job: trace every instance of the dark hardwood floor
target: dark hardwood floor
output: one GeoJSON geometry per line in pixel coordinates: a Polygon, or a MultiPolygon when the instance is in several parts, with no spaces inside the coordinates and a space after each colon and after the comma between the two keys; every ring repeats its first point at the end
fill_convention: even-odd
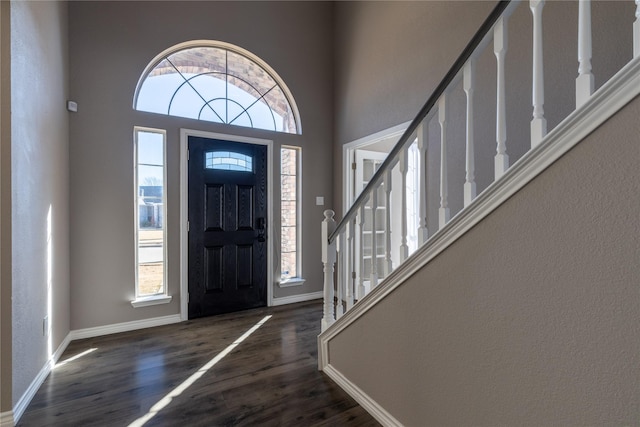
{"type": "Polygon", "coordinates": [[[77,341],[71,343],[24,413],[18,426],[228,426],[379,426],[377,422],[352,399],[317,369],[317,337],[320,325],[321,305],[317,301],[286,306],[259,309],[193,320],[177,324],[77,341]],[[268,315],[273,316],[242,341],[237,340],[268,315]],[[236,346],[217,362],[214,358],[235,342],[236,346]]]}

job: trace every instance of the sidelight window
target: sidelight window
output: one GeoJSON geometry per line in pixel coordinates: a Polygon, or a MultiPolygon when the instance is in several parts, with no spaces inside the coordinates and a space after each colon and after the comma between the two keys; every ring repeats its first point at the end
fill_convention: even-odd
{"type": "Polygon", "coordinates": [[[290,147],[282,146],[281,151],[281,282],[281,286],[297,284],[302,283],[300,266],[301,262],[300,243],[301,238],[300,227],[300,172],[301,166],[300,159],[301,149],[297,147],[290,147]]]}
{"type": "Polygon", "coordinates": [[[135,190],[135,299],[132,303],[135,307],[166,302],[171,299],[167,295],[166,242],[166,179],[165,156],[166,134],[164,130],[141,128],[135,128],[134,134],[135,190]]]}

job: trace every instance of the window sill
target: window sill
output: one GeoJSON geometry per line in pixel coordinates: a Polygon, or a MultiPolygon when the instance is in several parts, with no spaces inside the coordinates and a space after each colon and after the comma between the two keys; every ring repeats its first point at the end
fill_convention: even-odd
{"type": "Polygon", "coordinates": [[[294,277],[295,278],[291,278],[283,280],[278,283],[278,286],[282,288],[289,287],[300,286],[304,284],[305,283],[305,279],[304,278],[294,277]]]}
{"type": "Polygon", "coordinates": [[[164,295],[152,295],[154,296],[141,297],[131,301],[131,305],[135,308],[137,308],[155,305],[166,304],[172,301],[172,296],[164,295]]]}

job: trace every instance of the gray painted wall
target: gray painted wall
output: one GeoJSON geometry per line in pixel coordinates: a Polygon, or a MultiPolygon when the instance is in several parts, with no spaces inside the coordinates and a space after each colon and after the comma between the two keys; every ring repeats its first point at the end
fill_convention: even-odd
{"type": "Polygon", "coordinates": [[[640,237],[637,161],[640,156],[640,97],[636,99],[426,266],[379,304],[330,342],[330,363],[405,425],[473,426],[518,425],[635,425],[640,417],[640,370],[639,297],[640,269],[636,258],[640,250],[640,237]]]}
{"type": "MultiPolygon", "coordinates": [[[[179,313],[179,128],[186,128],[272,139],[277,155],[281,144],[302,146],[303,180],[303,275],[308,279],[304,286],[284,290],[274,286],[274,295],[278,297],[320,291],[322,287],[319,238],[323,207],[315,206],[315,195],[332,200],[332,15],[332,3],[296,2],[70,2],[70,20],[71,98],[78,102],[79,112],[70,118],[71,140],[71,234],[72,330],[179,313]],[[225,41],[247,49],[266,61],[285,81],[297,102],[301,115],[303,135],[292,135],[220,125],[133,111],[132,102],[135,86],[144,68],[160,52],[178,43],[198,39],[209,39],[225,41]],[[132,133],[135,125],[167,129],[168,213],[167,217],[169,292],[174,298],[171,304],[134,309],[130,303],[134,296],[133,150],[132,133]],[[100,183],[101,192],[95,192],[96,182],[100,183]]],[[[275,181],[274,201],[279,202],[279,182],[275,181]]],[[[279,170],[279,159],[276,154],[275,170],[279,170]]],[[[280,222],[275,208],[276,229],[280,222]]]]}
{"type": "MultiPolygon", "coordinates": [[[[349,142],[413,119],[422,106],[494,6],[496,2],[454,2],[440,1],[418,2],[340,2],[336,3],[335,70],[335,116],[334,207],[341,213],[342,189],[342,146],[349,142]]],[[[546,3],[543,14],[545,81],[545,113],[550,131],[574,108],[574,81],[577,74],[577,1],[555,1],[546,3]]],[[[528,2],[522,2],[508,21],[508,47],[506,59],[507,131],[507,152],[512,164],[530,148],[529,125],[532,116],[531,97],[531,70],[532,20],[528,2]]],[[[593,65],[596,89],[632,58],[632,24],[634,17],[634,3],[629,0],[592,3],[593,65]]],[[[477,66],[475,100],[476,182],[479,193],[492,182],[495,150],[496,59],[491,45],[478,59],[477,66]]],[[[449,95],[449,149],[448,180],[450,189],[449,202],[452,216],[463,207],[465,119],[466,98],[460,82],[449,95]]],[[[440,131],[437,119],[430,121],[428,167],[429,200],[428,229],[437,230],[437,207],[439,203],[440,131]]]]}
{"type": "Polygon", "coordinates": [[[12,322],[11,291],[11,149],[10,73],[11,69],[10,64],[10,4],[6,2],[0,2],[0,414],[12,410],[11,386],[12,382],[12,345],[11,328],[12,322]]]}
{"type": "Polygon", "coordinates": [[[68,191],[68,115],[65,104],[68,91],[67,4],[58,2],[11,2],[11,168],[12,196],[12,310],[13,404],[15,404],[69,332],[70,309],[69,304],[68,191]],[[52,333],[47,337],[43,336],[43,318],[48,315],[52,333]],[[51,220],[48,227],[49,211],[51,220]]]}

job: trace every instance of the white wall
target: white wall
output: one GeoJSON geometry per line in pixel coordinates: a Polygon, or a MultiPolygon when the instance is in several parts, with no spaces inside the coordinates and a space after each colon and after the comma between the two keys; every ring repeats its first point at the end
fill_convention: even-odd
{"type": "Polygon", "coordinates": [[[11,110],[12,250],[12,264],[13,404],[15,404],[69,332],[68,179],[68,114],[65,107],[68,92],[67,3],[44,2],[11,2],[11,110]],[[43,318],[48,315],[52,329],[48,336],[43,336],[43,318]],[[50,229],[47,221],[51,214],[50,229]]]}

